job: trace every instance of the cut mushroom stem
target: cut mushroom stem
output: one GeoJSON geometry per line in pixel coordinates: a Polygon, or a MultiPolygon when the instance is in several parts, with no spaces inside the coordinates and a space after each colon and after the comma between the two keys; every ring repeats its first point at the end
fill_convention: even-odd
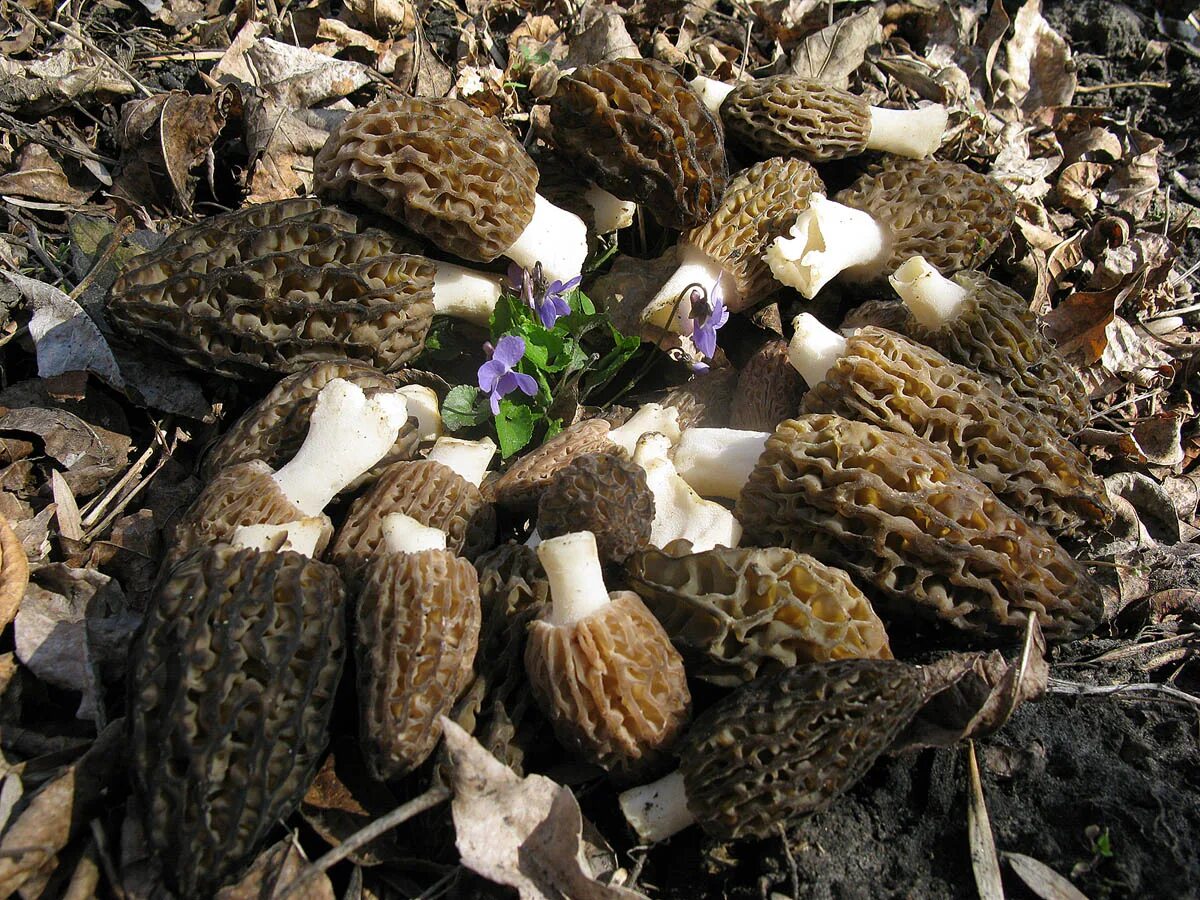
{"type": "Polygon", "coordinates": [[[626,819],[645,843],[656,843],[664,840],[695,823],[696,819],[688,808],[684,777],[681,771],[675,771],[654,782],[629,789],[619,795],[620,808],[626,819]]]}
{"type": "Polygon", "coordinates": [[[681,477],[701,496],[738,499],[742,489],[755,467],[770,434],[766,432],[718,428],[688,428],[683,433],[674,451],[674,464],[681,477]]]}
{"type": "Polygon", "coordinates": [[[660,548],[680,537],[691,541],[695,553],[719,546],[736,547],[741,535],[741,526],[731,512],[719,504],[702,498],[678,473],[668,455],[672,442],[664,434],[645,434],[639,441],[633,459],[645,470],[647,482],[655,500],[655,513],[651,531],[651,545],[660,548]]]}
{"type": "Polygon", "coordinates": [[[424,385],[407,385],[396,391],[407,400],[409,416],[417,419],[418,438],[420,442],[435,441],[442,433],[443,429],[438,397],[434,390],[424,385]]]}
{"type": "Polygon", "coordinates": [[[678,411],[675,407],[647,402],[633,416],[622,425],[609,431],[607,436],[610,441],[624,449],[632,458],[638,443],[642,436],[651,433],[663,434],[671,446],[679,440],[681,432],[678,422],[678,411]]]}
{"type": "Polygon", "coordinates": [[[800,214],[790,230],[791,237],[777,237],[765,253],[766,261],[777,280],[800,291],[807,298],[812,299],[825,284],[844,271],[851,269],[850,276],[864,279],[875,276],[887,258],[888,237],[883,227],[868,214],[832,201],[819,194],[812,194],[808,209],[800,214]]]}
{"type": "Polygon", "coordinates": [[[622,200],[599,186],[592,184],[584,191],[584,199],[592,208],[595,231],[599,234],[605,234],[617,231],[632,224],[636,208],[636,202],[628,200],[622,200]]]}
{"type": "Polygon", "coordinates": [[[384,516],[381,521],[381,531],[383,539],[383,552],[388,553],[415,553],[427,550],[445,550],[447,546],[447,534],[442,530],[424,525],[415,519],[402,513],[391,513],[384,516]]]}
{"type": "Polygon", "coordinates": [[[329,520],[322,516],[311,516],[303,519],[282,524],[264,524],[237,526],[229,542],[235,547],[263,551],[276,551],[289,550],[311,557],[316,557],[318,545],[328,541],[331,530],[329,520]]]}
{"type": "Polygon", "coordinates": [[[699,94],[703,103],[714,116],[718,116],[721,105],[725,98],[734,90],[736,86],[703,75],[699,75],[689,82],[690,86],[699,94]]]}
{"type": "Polygon", "coordinates": [[[434,313],[460,319],[482,327],[487,327],[501,293],[500,279],[496,275],[437,260],[434,277],[433,290],[434,313]]]}
{"type": "Polygon", "coordinates": [[[954,320],[961,314],[963,304],[969,293],[965,288],[946,277],[921,256],[914,256],[901,265],[889,278],[889,282],[920,324],[926,328],[937,329],[954,320]]]}
{"type": "Polygon", "coordinates": [[[544,540],[537,545],[536,552],[549,580],[552,604],[548,620],[554,626],[569,626],[608,605],[610,600],[604,580],[594,535],[589,531],[582,531],[544,540]]]}
{"type": "Polygon", "coordinates": [[[496,444],[487,437],[477,442],[447,437],[439,437],[427,455],[427,459],[441,463],[449,468],[471,484],[479,487],[497,450],[496,444]]]}
{"type": "Polygon", "coordinates": [[[815,317],[808,313],[800,313],[793,321],[793,336],[788,348],[788,357],[791,364],[800,374],[811,388],[822,382],[829,371],[847,351],[847,343],[845,338],[825,326],[815,317]]]}
{"type": "Polygon", "coordinates": [[[726,273],[720,263],[692,245],[684,243],[678,249],[680,265],[648,305],[643,320],[649,325],[664,328],[676,334],[690,334],[689,321],[691,310],[691,303],[686,295],[679,299],[690,287],[699,286],[709,294],[717,287],[726,307],[738,308],[740,297],[733,278],[726,273]]]}
{"type": "Polygon", "coordinates": [[[587,231],[583,221],[573,214],[561,209],[539,195],[535,195],[535,207],[533,217],[522,233],[503,254],[524,268],[532,269],[535,263],[540,262],[544,273],[549,279],[566,281],[580,274],[587,254],[587,231]]]}
{"type": "Polygon", "coordinates": [[[879,150],[907,157],[922,158],[929,156],[940,146],[948,120],[948,113],[944,105],[935,104],[911,111],[870,107],[870,130],[866,144],[867,150],[879,150]]]}
{"type": "Polygon", "coordinates": [[[318,516],[336,494],[378,462],[392,447],[408,415],[406,398],[397,393],[376,394],[368,399],[360,387],[344,379],[333,379],[320,390],[310,417],[308,433],[302,446],[293,459],[273,474],[272,478],[284,496],[306,516],[318,516]]]}

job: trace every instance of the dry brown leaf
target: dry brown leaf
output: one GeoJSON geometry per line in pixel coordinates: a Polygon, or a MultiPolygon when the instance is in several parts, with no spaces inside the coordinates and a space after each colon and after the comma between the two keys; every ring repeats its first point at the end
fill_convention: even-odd
{"type": "Polygon", "coordinates": [[[85,172],[78,178],[78,184],[73,185],[61,165],[47,149],[40,144],[28,143],[19,152],[12,171],[0,176],[0,195],[19,196],[50,203],[78,205],[88,200],[100,185],[85,172]]]}
{"type": "Polygon", "coordinates": [[[968,827],[971,863],[980,900],[1005,900],[998,858],[983,791],[974,743],[970,742],[968,746],[968,827]]]}
{"type": "Polygon", "coordinates": [[[1133,326],[1122,317],[1116,315],[1105,330],[1105,344],[1103,352],[1097,364],[1079,372],[1092,396],[1105,396],[1129,382],[1144,388],[1174,374],[1174,361],[1157,338],[1133,326]]]}
{"type": "Polygon", "coordinates": [[[882,35],[880,24],[883,6],[879,3],[855,12],[808,36],[794,49],[789,62],[789,73],[815,80],[834,87],[847,88],[851,74],[863,63],[867,50],[879,43],[882,35]]]}
{"type": "Polygon", "coordinates": [[[100,733],[95,742],[79,760],[41,788],[0,840],[0,896],[9,896],[34,876],[63,849],[81,826],[103,810],[119,802],[124,782],[117,774],[126,760],[120,748],[126,736],[124,719],[112,723],[100,733]]]}
{"type": "Polygon", "coordinates": [[[572,791],[539,774],[522,778],[498,760],[464,730],[446,717],[440,717],[452,771],[453,800],[452,811],[458,848],[464,865],[491,881],[516,888],[523,900],[549,900],[566,896],[582,900],[634,900],[645,896],[636,891],[596,881],[581,847],[582,817],[572,791]]]}
{"type": "Polygon", "coordinates": [[[1146,461],[1155,466],[1173,467],[1181,464],[1185,458],[1181,440],[1182,415],[1178,413],[1166,413],[1142,419],[1135,423],[1132,428],[1132,436],[1139,450],[1146,461]]]}
{"type": "Polygon", "coordinates": [[[626,29],[623,10],[615,4],[586,4],[580,16],[576,32],[570,36],[568,51],[562,62],[562,68],[587,65],[612,59],[641,57],[640,51],[626,29]]]}
{"type": "Polygon", "coordinates": [[[406,0],[347,0],[345,7],[357,22],[379,37],[387,37],[391,35],[412,31],[416,26],[417,22],[411,3],[406,0]]]}
{"type": "Polygon", "coordinates": [[[1112,166],[1101,163],[1084,161],[1071,163],[1063,168],[1055,186],[1059,201],[1068,209],[1080,216],[1094,212],[1099,206],[1099,192],[1096,186],[1098,182],[1112,171],[1112,166]]]}
{"type": "MultiPolygon", "coordinates": [[[[284,839],[261,852],[240,881],[233,885],[223,888],[216,893],[214,900],[281,900],[288,895],[281,891],[307,869],[308,859],[294,837],[284,839]]],[[[323,872],[306,881],[301,895],[306,900],[334,900],[335,894],[328,878],[323,872]]]]}
{"type": "Polygon", "coordinates": [[[1004,852],[1000,856],[1009,863],[1013,871],[1030,890],[1043,900],[1088,900],[1088,898],[1067,879],[1043,863],[1031,857],[1017,853],[1004,852]]]}
{"type": "Polygon", "coordinates": [[[1090,365],[1100,360],[1108,345],[1107,327],[1114,321],[1117,302],[1122,291],[1116,289],[1094,292],[1076,292],[1046,314],[1042,320],[1045,331],[1064,355],[1075,356],[1083,361],[1084,365],[1090,365]]]}
{"type": "MultiPolygon", "coordinates": [[[[0,515],[0,629],[6,628],[16,615],[27,588],[29,580],[29,571],[28,558],[19,538],[6,518],[0,515]]],[[[0,665],[0,671],[4,672],[3,684],[0,688],[1,693],[11,677],[8,665],[0,665]]]]}
{"type": "Polygon", "coordinates": [[[1120,472],[1106,477],[1104,481],[1107,494],[1113,499],[1122,499],[1130,505],[1137,519],[1137,541],[1143,544],[1160,543],[1170,546],[1180,543],[1180,522],[1178,513],[1170,496],[1159,482],[1141,472],[1120,472]]]}
{"type": "Polygon", "coordinates": [[[1027,0],[1013,19],[1013,35],[1006,45],[1006,68],[1008,80],[1000,89],[1010,108],[1026,116],[1045,107],[1070,105],[1077,85],[1074,64],[1069,47],[1063,37],[1054,30],[1041,14],[1041,0],[1027,0]]]}
{"type": "Polygon", "coordinates": [[[787,46],[793,43],[815,25],[824,22],[826,14],[827,4],[824,0],[769,0],[769,2],[758,2],[754,4],[758,15],[774,39],[787,46]]]}
{"type": "Polygon", "coordinates": [[[41,438],[46,454],[66,468],[65,479],[76,497],[90,496],[125,465],[131,443],[128,437],[88,423],[66,410],[32,407],[9,408],[0,418],[0,434],[11,432],[33,434],[41,438]]]}
{"type": "Polygon", "coordinates": [[[1062,156],[1032,157],[1027,139],[1028,129],[1019,122],[1006,123],[1001,135],[1001,148],[994,160],[989,175],[1008,188],[1020,200],[1035,201],[1049,193],[1051,189],[1048,179],[1061,164],[1062,156]]]}
{"type": "Polygon", "coordinates": [[[1100,198],[1106,203],[1131,214],[1137,219],[1142,219],[1147,213],[1159,186],[1158,163],[1158,153],[1163,145],[1163,140],[1133,129],[1128,130],[1129,151],[1118,166],[1106,185],[1100,198]]]}
{"type": "Polygon", "coordinates": [[[24,63],[0,55],[0,108],[15,109],[24,114],[45,115],[76,100],[93,97],[102,103],[135,93],[135,86],[108,61],[96,59],[93,53],[73,38],[65,38],[56,53],[24,63]]]}
{"type": "MultiPolygon", "coordinates": [[[[327,756],[305,794],[300,807],[301,815],[330,847],[338,847],[348,838],[399,804],[388,790],[367,779],[355,747],[339,744],[327,756]],[[343,781],[338,762],[342,757],[351,761],[344,775],[349,783],[343,781]]],[[[350,859],[359,865],[373,866],[403,858],[405,849],[392,830],[350,855],[350,859]]]]}
{"type": "Polygon", "coordinates": [[[263,98],[247,100],[245,118],[246,140],[251,160],[248,203],[257,203],[286,199],[311,192],[313,181],[313,159],[326,141],[330,132],[347,113],[340,110],[291,110],[263,98]]]}
{"type": "Polygon", "coordinates": [[[163,105],[159,122],[159,139],[165,166],[178,200],[185,210],[190,210],[194,189],[189,182],[189,172],[205,159],[224,126],[231,108],[238,97],[233,87],[225,87],[210,95],[188,95],[181,92],[172,93],[163,105]]]}

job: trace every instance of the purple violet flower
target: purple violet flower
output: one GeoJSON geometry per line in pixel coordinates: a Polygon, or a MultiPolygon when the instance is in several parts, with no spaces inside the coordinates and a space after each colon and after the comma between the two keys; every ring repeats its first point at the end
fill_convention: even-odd
{"type": "Polygon", "coordinates": [[[515,263],[511,263],[508,272],[509,283],[514,291],[519,291],[526,305],[537,313],[544,327],[551,329],[559,317],[569,315],[572,310],[565,296],[578,287],[581,281],[581,276],[575,276],[564,283],[558,279],[547,284],[543,276],[540,263],[535,263],[532,274],[515,263]]]}
{"type": "Polygon", "coordinates": [[[729,313],[722,301],[718,282],[707,295],[699,288],[693,290],[690,297],[691,303],[690,317],[692,322],[692,340],[703,357],[711,359],[715,354],[717,346],[716,332],[728,321],[729,313]]]}
{"type": "Polygon", "coordinates": [[[534,396],[538,389],[536,380],[531,376],[515,371],[514,368],[525,354],[525,340],[519,336],[505,335],[498,340],[491,358],[478,369],[478,385],[480,390],[489,394],[491,412],[496,416],[499,412],[499,400],[516,389],[528,396],[534,396]]]}

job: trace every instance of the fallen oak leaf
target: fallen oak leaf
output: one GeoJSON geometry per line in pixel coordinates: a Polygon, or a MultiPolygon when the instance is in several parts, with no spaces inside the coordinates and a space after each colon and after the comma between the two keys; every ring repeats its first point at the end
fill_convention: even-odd
{"type": "Polygon", "coordinates": [[[179,202],[185,210],[190,211],[193,191],[188,181],[188,172],[204,160],[222,130],[238,96],[235,87],[225,86],[212,95],[189,95],[179,91],[171,93],[162,107],[159,123],[159,139],[166,170],[179,202]]]}
{"type": "Polygon", "coordinates": [[[1100,360],[1108,344],[1107,326],[1114,321],[1119,300],[1123,290],[1115,289],[1091,292],[1076,292],[1042,317],[1043,326],[1047,334],[1065,356],[1078,355],[1087,366],[1100,360]]]}
{"type": "Polygon", "coordinates": [[[790,60],[789,73],[834,87],[844,89],[848,86],[850,75],[862,65],[868,49],[880,42],[881,33],[882,4],[871,6],[843,18],[805,38],[795,49],[790,60]]]}
{"type": "Polygon", "coordinates": [[[456,845],[465,866],[491,881],[515,888],[523,900],[552,900],[566,896],[580,900],[645,900],[643,893],[596,881],[582,852],[582,814],[571,790],[539,774],[521,777],[499,761],[463,729],[443,715],[440,719],[452,772],[452,814],[456,832],[456,845]]]}

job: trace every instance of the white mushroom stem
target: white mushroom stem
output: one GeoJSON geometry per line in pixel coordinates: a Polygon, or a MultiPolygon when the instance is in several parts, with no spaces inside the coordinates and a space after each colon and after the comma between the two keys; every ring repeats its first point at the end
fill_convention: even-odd
{"type": "Polygon", "coordinates": [[[391,513],[384,516],[381,521],[381,531],[383,540],[382,551],[388,553],[415,553],[427,550],[445,550],[447,546],[447,537],[444,531],[423,524],[411,517],[401,513],[391,513]]]}
{"type": "Polygon", "coordinates": [[[801,312],[793,321],[794,333],[788,348],[789,362],[805,380],[810,389],[823,381],[829,371],[847,352],[847,343],[845,338],[825,326],[811,314],[801,312]]]}
{"type": "Polygon", "coordinates": [[[675,407],[652,403],[642,405],[624,424],[609,431],[607,437],[610,441],[625,450],[632,457],[637,445],[642,436],[649,433],[657,433],[666,436],[672,446],[680,439],[681,431],[678,422],[678,411],[675,407]]]}
{"type": "Polygon", "coordinates": [[[443,430],[438,397],[435,391],[425,385],[409,385],[399,389],[398,393],[407,400],[409,416],[417,419],[418,438],[420,442],[434,441],[441,435],[443,430]]]}
{"type": "Polygon", "coordinates": [[[281,491],[305,516],[318,516],[338,492],[377,463],[392,447],[408,415],[406,399],[397,393],[383,393],[367,398],[360,387],[344,379],[333,379],[321,389],[313,408],[305,441],[295,457],[271,476],[281,491]]]}
{"type": "Polygon", "coordinates": [[[686,789],[682,772],[676,771],[654,782],[629,789],[619,795],[619,802],[623,815],[646,844],[663,841],[697,821],[688,808],[686,789]]]}
{"type": "Polygon", "coordinates": [[[238,526],[234,530],[230,543],[235,547],[265,551],[289,550],[314,558],[318,545],[327,542],[332,530],[329,520],[323,516],[313,516],[283,524],[262,524],[238,526]]]}
{"type": "Polygon", "coordinates": [[[789,232],[791,237],[777,237],[765,252],[765,258],[775,278],[781,282],[797,289],[807,298],[812,299],[822,287],[840,273],[848,269],[857,269],[850,274],[862,278],[871,278],[886,261],[888,237],[883,228],[868,214],[832,201],[819,194],[812,194],[809,208],[799,215],[789,232]]]}
{"type": "Polygon", "coordinates": [[[703,75],[699,75],[688,83],[700,96],[703,103],[715,116],[719,116],[720,106],[729,93],[734,90],[735,86],[703,75]]]}
{"type": "Polygon", "coordinates": [[[436,265],[433,288],[434,313],[460,319],[486,328],[501,293],[500,277],[496,275],[471,269],[454,264],[438,261],[436,265]]]}
{"type": "Polygon", "coordinates": [[[541,541],[535,549],[549,580],[552,605],[547,621],[554,626],[569,626],[606,606],[610,600],[604,580],[594,535],[591,531],[580,531],[541,541]]]}
{"type": "Polygon", "coordinates": [[[870,107],[870,130],[866,145],[868,150],[879,150],[909,157],[920,158],[929,156],[940,146],[948,120],[948,112],[943,105],[934,104],[914,110],[901,110],[870,107]]]}
{"type": "Polygon", "coordinates": [[[646,434],[639,442],[634,454],[634,461],[643,468],[655,502],[655,514],[651,530],[651,545],[661,548],[675,539],[684,538],[692,542],[693,552],[700,552],[719,546],[736,547],[742,532],[741,526],[729,510],[717,503],[702,499],[679,474],[667,456],[672,442],[662,434],[646,434]]]}
{"type": "Polygon", "coordinates": [[[698,285],[711,295],[715,285],[719,290],[725,307],[738,309],[740,297],[733,278],[725,272],[720,262],[713,259],[699,249],[687,243],[681,243],[677,248],[678,268],[648,304],[641,318],[647,325],[664,328],[676,334],[688,334],[691,330],[689,323],[691,304],[687,295],[680,297],[691,286],[698,285]]]}
{"type": "Polygon", "coordinates": [[[632,224],[637,204],[633,201],[623,200],[594,184],[585,189],[584,199],[592,207],[595,230],[598,234],[605,234],[617,231],[632,224]]]}
{"type": "Polygon", "coordinates": [[[675,450],[673,460],[679,474],[696,492],[705,497],[723,497],[736,500],[757,463],[770,433],[722,428],[689,428],[684,430],[675,450]]]}
{"type": "Polygon", "coordinates": [[[581,273],[587,253],[587,228],[580,218],[554,205],[540,195],[535,195],[535,207],[532,219],[518,238],[503,254],[528,270],[537,262],[541,263],[543,272],[548,279],[566,281],[581,273]]]}
{"type": "Polygon", "coordinates": [[[476,486],[480,486],[497,449],[496,445],[489,437],[478,441],[470,441],[447,437],[439,437],[427,455],[427,459],[439,462],[451,469],[468,482],[476,486]]]}
{"type": "Polygon", "coordinates": [[[927,328],[938,328],[955,319],[961,314],[963,304],[969,293],[964,287],[945,277],[921,256],[913,256],[902,265],[888,278],[891,285],[918,321],[927,328]]]}

